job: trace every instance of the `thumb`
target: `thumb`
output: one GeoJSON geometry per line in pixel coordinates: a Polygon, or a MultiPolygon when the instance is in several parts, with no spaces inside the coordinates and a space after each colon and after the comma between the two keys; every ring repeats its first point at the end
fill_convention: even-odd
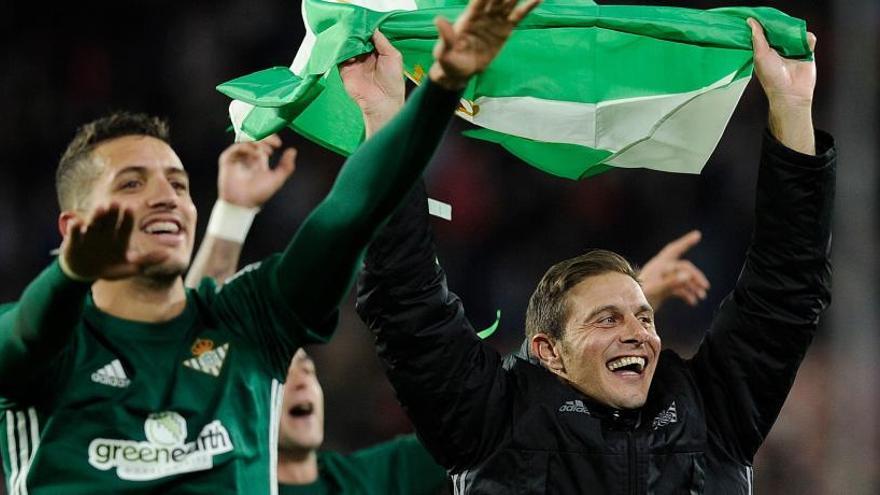
{"type": "Polygon", "coordinates": [[[277,165],[273,170],[273,174],[282,181],[286,181],[294,172],[296,168],[296,162],[297,150],[294,148],[287,148],[282,155],[277,165]]]}
{"type": "Polygon", "coordinates": [[[760,23],[755,18],[749,18],[747,21],[751,29],[753,49],[756,57],[761,56],[771,50],[766,38],[764,30],[760,23]]]}
{"type": "Polygon", "coordinates": [[[372,36],[372,40],[377,53],[381,56],[400,56],[400,52],[394,47],[384,35],[382,32],[377,29],[372,36]]]}
{"type": "Polygon", "coordinates": [[[815,49],[817,42],[817,38],[814,33],[808,31],[807,36],[808,46],[811,52],[815,51],[815,49]]]}

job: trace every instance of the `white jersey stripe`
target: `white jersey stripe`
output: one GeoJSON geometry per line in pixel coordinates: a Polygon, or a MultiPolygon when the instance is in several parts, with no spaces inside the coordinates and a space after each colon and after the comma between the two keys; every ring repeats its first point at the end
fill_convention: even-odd
{"type": "Polygon", "coordinates": [[[270,495],[278,495],[277,466],[277,457],[279,426],[281,409],[283,402],[283,384],[274,379],[271,381],[271,405],[269,427],[269,450],[270,460],[269,465],[270,473],[270,495]]]}
{"type": "Polygon", "coordinates": [[[30,431],[30,454],[25,465],[22,466],[19,481],[21,495],[27,495],[27,480],[30,466],[31,466],[36,455],[39,445],[39,429],[38,420],[35,409],[32,407],[28,409],[28,427],[30,431]]]}
{"type": "Polygon", "coordinates": [[[28,445],[27,424],[26,416],[23,411],[16,411],[17,425],[17,435],[19,443],[19,460],[20,472],[15,484],[20,488],[13,487],[13,493],[17,495],[25,495],[21,488],[23,475],[26,468],[30,450],[28,445]]]}
{"type": "Polygon", "coordinates": [[[12,410],[7,410],[6,414],[8,451],[10,464],[10,469],[8,487],[10,495],[17,495],[14,487],[19,473],[18,466],[18,455],[16,438],[15,433],[15,416],[12,410]]]}

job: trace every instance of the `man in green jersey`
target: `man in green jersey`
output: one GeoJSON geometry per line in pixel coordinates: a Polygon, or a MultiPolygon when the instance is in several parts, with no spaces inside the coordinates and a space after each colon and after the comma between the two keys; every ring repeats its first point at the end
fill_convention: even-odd
{"type": "Polygon", "coordinates": [[[292,360],[285,385],[279,435],[278,470],[279,494],[284,495],[310,495],[333,494],[358,495],[438,495],[448,484],[446,471],[434,461],[414,435],[406,435],[345,455],[334,451],[318,450],[323,440],[323,392],[316,375],[314,363],[301,348],[292,360]]]}
{"type": "MultiPolygon", "coordinates": [[[[59,257],[26,288],[18,302],[0,316],[0,446],[10,494],[103,493],[269,493],[277,491],[275,457],[282,381],[294,352],[302,343],[327,341],[336,322],[336,308],[348,290],[365,246],[415,181],[430,158],[469,78],[489,65],[517,23],[538,3],[530,0],[518,7],[515,0],[474,0],[454,25],[439,19],[440,38],[428,79],[391,123],[361,146],[343,167],[332,190],[305,221],[284,251],[242,271],[219,290],[208,280],[195,291],[185,291],[181,276],[191,255],[196,212],[188,192],[188,178],[179,159],[167,142],[167,128],[156,119],[121,114],[84,126],[63,157],[57,175],[62,212],[58,223],[64,238],[59,257]]],[[[281,161],[292,167],[293,153],[288,151],[281,161]]],[[[378,53],[382,54],[383,42],[375,38],[378,53]]]]}
{"type": "MultiPolygon", "coordinates": [[[[318,451],[324,439],[324,396],[313,361],[304,350],[300,348],[291,360],[284,386],[282,407],[279,416],[278,459],[278,474],[279,494],[437,495],[448,484],[446,471],[436,463],[413,435],[402,436],[347,455],[329,451],[318,451]]],[[[290,175],[288,170],[268,167],[273,148],[281,144],[277,136],[271,136],[261,143],[235,143],[222,153],[219,162],[218,187],[218,203],[208,224],[214,226],[209,230],[186,277],[186,285],[195,288],[206,275],[221,285],[235,272],[251,219],[270,197],[274,195],[290,175]],[[220,214],[224,209],[233,209],[248,217],[248,221],[240,223],[220,214]]],[[[355,67],[349,64],[344,67],[350,95],[366,95],[370,102],[369,108],[374,109],[370,123],[371,133],[386,124],[403,104],[404,83],[402,77],[376,78],[367,83],[365,79],[350,77],[355,67]],[[367,91],[374,87],[382,91],[367,91]]],[[[390,57],[377,62],[389,65],[383,75],[403,73],[399,58],[390,57]]]]}

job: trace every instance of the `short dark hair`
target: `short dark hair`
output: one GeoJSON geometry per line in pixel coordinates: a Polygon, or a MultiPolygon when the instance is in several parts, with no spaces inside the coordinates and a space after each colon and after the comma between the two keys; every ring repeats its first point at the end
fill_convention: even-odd
{"type": "Polygon", "coordinates": [[[170,144],[170,136],[169,125],[164,119],[140,113],[116,112],[80,126],[61,158],[56,173],[56,190],[60,207],[63,211],[83,208],[94,180],[100,175],[100,171],[91,158],[92,151],[102,142],[123,136],[136,135],[151,136],[170,144]]]}
{"type": "Polygon", "coordinates": [[[638,281],[637,271],[625,258],[611,251],[595,249],[576,257],[565,260],[554,265],[545,273],[531,297],[526,314],[525,330],[527,338],[531,339],[535,334],[542,332],[557,340],[562,339],[565,322],[568,317],[568,292],[577,284],[589,277],[611,272],[621,273],[638,281]]]}

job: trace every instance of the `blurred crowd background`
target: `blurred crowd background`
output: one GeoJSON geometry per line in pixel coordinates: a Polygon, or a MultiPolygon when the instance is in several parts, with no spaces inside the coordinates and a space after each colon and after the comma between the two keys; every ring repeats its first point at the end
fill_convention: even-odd
{"type": "MultiPolygon", "coordinates": [[[[299,2],[288,0],[223,0],[182,2],[143,0],[136,2],[3,3],[0,12],[0,230],[0,301],[15,300],[30,280],[50,261],[49,251],[60,243],[53,180],[57,160],[78,125],[118,108],[162,115],[171,120],[173,144],[191,175],[201,235],[216,194],[217,155],[231,142],[226,98],[212,89],[220,82],[273,65],[288,66],[303,36],[299,2]]],[[[677,175],[641,170],[617,170],[578,183],[544,175],[491,144],[461,137],[462,123],[454,124],[427,175],[430,195],[453,205],[453,222],[435,221],[440,259],[476,327],[489,326],[501,309],[500,330],[488,341],[506,354],[521,342],[525,308],[534,285],[549,265],[593,247],[610,248],[641,264],[671,239],[697,227],[705,239],[687,255],[705,272],[713,285],[707,299],[694,309],[678,301],[667,304],[657,318],[664,345],[689,356],[697,346],[717,305],[734,284],[750,238],[757,161],[767,105],[756,81],[747,90],[719,146],[701,175],[677,175]]],[[[815,123],[836,135],[841,151],[835,238],[835,301],[804,363],[787,404],[755,463],[757,494],[880,494],[880,369],[875,356],[878,350],[876,249],[879,244],[876,210],[878,151],[880,4],[877,0],[747,1],[613,1],[619,4],[648,3],[701,8],[768,3],[806,21],[818,38],[819,80],[814,111],[815,123]]],[[[370,336],[348,302],[342,309],[342,324],[330,345],[307,349],[315,356],[327,403],[326,448],[350,451],[410,430],[374,354],[370,336]]],[[[300,151],[294,178],[259,214],[246,246],[243,263],[254,261],[284,246],[304,217],[328,190],[343,159],[288,131],[281,137],[300,151]]]]}

